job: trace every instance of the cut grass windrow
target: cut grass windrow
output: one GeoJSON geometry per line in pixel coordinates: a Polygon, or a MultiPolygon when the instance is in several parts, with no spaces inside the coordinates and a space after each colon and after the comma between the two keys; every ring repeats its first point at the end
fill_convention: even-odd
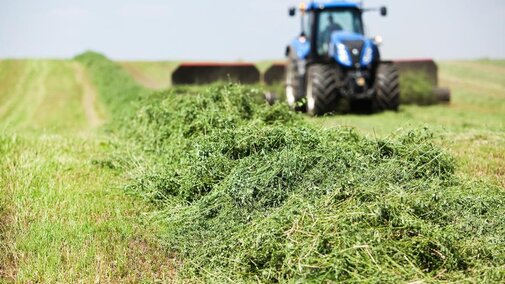
{"type": "MultiPolygon", "coordinates": [[[[401,133],[384,138],[369,139],[347,128],[324,130],[309,125],[283,105],[268,106],[254,102],[257,90],[234,85],[225,85],[207,90],[198,95],[180,95],[176,90],[158,93],[141,101],[142,108],[128,124],[125,133],[138,146],[132,150],[144,158],[143,162],[130,166],[136,181],[129,187],[150,199],[164,211],[164,243],[184,260],[179,274],[190,281],[244,282],[325,281],[378,281],[393,282],[428,281],[500,281],[504,279],[505,234],[505,193],[495,186],[458,177],[455,173],[455,160],[434,142],[433,134],[426,129],[401,133]]],[[[125,156],[119,150],[118,160],[125,156]]]]}
{"type": "MultiPolygon", "coordinates": [[[[232,85],[202,90],[179,88],[157,93],[138,101],[139,111],[121,127],[121,136],[126,138],[128,147],[119,147],[114,164],[125,166],[132,173],[133,181],[129,189],[140,193],[160,208],[164,233],[162,237],[168,250],[178,253],[183,263],[177,275],[187,281],[211,281],[216,282],[363,281],[367,282],[466,281],[499,282],[504,280],[504,192],[495,186],[456,175],[456,164],[452,157],[435,143],[436,139],[428,130],[405,131],[371,140],[347,128],[324,130],[309,125],[281,104],[270,108],[251,100],[261,94],[258,90],[232,85]]],[[[394,114],[383,114],[396,122],[400,119],[394,114]]],[[[413,112],[421,108],[409,107],[406,114],[413,112]]],[[[436,116],[430,119],[434,121],[448,118],[436,116]]],[[[370,117],[361,117],[369,123],[370,117]]]]}

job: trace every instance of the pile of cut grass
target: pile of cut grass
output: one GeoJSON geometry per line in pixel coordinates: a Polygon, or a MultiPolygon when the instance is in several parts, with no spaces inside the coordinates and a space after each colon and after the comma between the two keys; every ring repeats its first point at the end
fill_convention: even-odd
{"type": "Polygon", "coordinates": [[[254,99],[262,95],[259,90],[233,85],[217,86],[203,92],[196,88],[177,88],[144,96],[146,91],[124,76],[118,66],[98,54],[88,54],[79,60],[85,63],[107,104],[116,113],[115,118],[130,117],[117,126],[126,137],[124,147],[118,154],[119,160],[128,160],[133,179],[129,187],[160,206],[164,229],[163,241],[170,252],[176,252],[184,265],[179,272],[181,279],[225,282],[332,281],[412,281],[421,280],[501,282],[505,279],[505,211],[503,191],[486,184],[467,181],[454,175],[455,162],[435,144],[429,130],[416,130],[384,139],[367,139],[348,129],[324,130],[312,127],[282,104],[268,107],[254,99]],[[120,75],[121,80],[104,80],[100,76],[120,75]]]}
{"type": "Polygon", "coordinates": [[[163,240],[168,250],[176,252],[182,259],[183,266],[179,273],[182,278],[230,282],[274,282],[294,280],[309,281],[400,281],[431,280],[454,281],[458,280],[499,281],[505,279],[505,193],[488,185],[470,182],[454,176],[455,164],[453,159],[436,145],[432,134],[427,130],[412,131],[384,139],[366,138],[349,129],[326,130],[311,127],[281,103],[270,107],[253,100],[260,90],[234,85],[224,85],[211,88],[197,95],[183,95],[184,90],[177,89],[156,93],[140,102],[141,108],[133,120],[127,121],[127,137],[137,145],[131,166],[134,180],[129,188],[142,194],[160,206],[165,226],[163,240]]]}

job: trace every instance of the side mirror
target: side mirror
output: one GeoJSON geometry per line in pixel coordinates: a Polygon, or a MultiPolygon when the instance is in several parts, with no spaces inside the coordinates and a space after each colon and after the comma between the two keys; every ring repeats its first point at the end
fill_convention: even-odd
{"type": "Polygon", "coordinates": [[[387,16],[388,12],[387,7],[384,6],[380,8],[380,12],[381,16],[387,16]]]}
{"type": "Polygon", "coordinates": [[[296,8],[292,7],[290,8],[289,9],[289,16],[293,17],[294,15],[295,17],[296,12],[296,8]]]}

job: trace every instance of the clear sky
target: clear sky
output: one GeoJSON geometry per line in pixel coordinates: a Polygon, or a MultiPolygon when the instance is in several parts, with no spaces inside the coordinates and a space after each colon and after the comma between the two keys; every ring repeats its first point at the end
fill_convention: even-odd
{"type": "MultiPolygon", "coordinates": [[[[299,33],[299,19],[287,17],[287,8],[300,2],[288,0],[190,0],[182,1],[164,0],[0,0],[0,58],[48,57],[55,58],[67,58],[89,49],[99,51],[114,59],[143,60],[254,60],[282,58],[286,44],[299,33]]],[[[367,34],[371,36],[381,34],[385,40],[381,50],[386,58],[420,58],[429,57],[444,59],[505,58],[505,0],[369,0],[364,2],[368,6],[388,5],[390,15],[384,19],[374,12],[365,16],[367,34]]]]}

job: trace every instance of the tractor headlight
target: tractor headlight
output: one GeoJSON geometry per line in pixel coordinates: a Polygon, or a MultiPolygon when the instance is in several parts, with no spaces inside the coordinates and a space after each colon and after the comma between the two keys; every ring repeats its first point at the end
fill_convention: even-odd
{"type": "Polygon", "coordinates": [[[338,44],[337,45],[337,56],[340,63],[346,66],[351,66],[352,64],[351,59],[347,50],[344,44],[340,43],[338,44]]]}
{"type": "Polygon", "coordinates": [[[369,45],[367,45],[363,53],[362,60],[361,64],[365,66],[368,65],[372,62],[373,56],[373,50],[371,46],[369,45]]]}

